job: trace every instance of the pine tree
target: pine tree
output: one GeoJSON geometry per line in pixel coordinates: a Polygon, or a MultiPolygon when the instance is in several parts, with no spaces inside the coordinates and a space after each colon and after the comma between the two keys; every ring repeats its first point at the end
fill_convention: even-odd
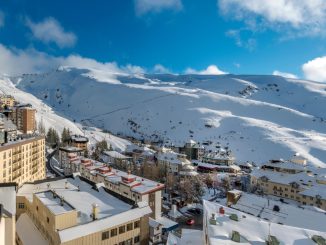
{"type": "Polygon", "coordinates": [[[43,119],[42,117],[38,124],[38,130],[41,135],[45,135],[46,134],[46,130],[44,124],[43,119]]]}
{"type": "Polygon", "coordinates": [[[63,144],[67,144],[69,141],[71,137],[69,129],[64,127],[64,128],[61,135],[61,141],[63,144]]]}
{"type": "Polygon", "coordinates": [[[46,142],[50,144],[51,145],[55,145],[59,143],[60,141],[60,140],[59,136],[57,132],[54,128],[50,127],[47,133],[46,138],[46,142]]]}

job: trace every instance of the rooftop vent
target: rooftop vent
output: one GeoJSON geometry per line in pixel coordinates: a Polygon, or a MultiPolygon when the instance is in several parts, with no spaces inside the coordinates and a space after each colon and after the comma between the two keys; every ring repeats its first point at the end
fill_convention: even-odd
{"type": "Polygon", "coordinates": [[[212,225],[216,225],[215,213],[212,213],[212,215],[209,221],[210,224],[212,225]]]}
{"type": "Polygon", "coordinates": [[[98,204],[94,203],[92,205],[92,216],[93,220],[97,220],[98,218],[99,208],[98,204]]]}
{"type": "Polygon", "coordinates": [[[267,240],[266,243],[268,245],[278,245],[281,243],[279,241],[275,236],[269,235],[267,240]]]}
{"type": "Polygon", "coordinates": [[[326,243],[326,239],[323,237],[318,235],[314,235],[313,234],[312,239],[316,244],[321,245],[325,245],[326,243]]]}
{"type": "Polygon", "coordinates": [[[64,206],[64,198],[62,197],[60,197],[60,205],[63,206],[64,206]]]}
{"type": "Polygon", "coordinates": [[[232,231],[231,239],[232,241],[240,243],[240,233],[237,231],[232,231]]]}
{"type": "Polygon", "coordinates": [[[239,221],[237,214],[231,214],[229,218],[234,221],[239,221]]]}

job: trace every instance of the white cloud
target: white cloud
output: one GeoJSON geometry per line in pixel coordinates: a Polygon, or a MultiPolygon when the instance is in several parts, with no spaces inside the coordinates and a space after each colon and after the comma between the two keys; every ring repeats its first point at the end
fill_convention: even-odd
{"type": "Polygon", "coordinates": [[[61,48],[74,46],[75,42],[76,44],[77,39],[76,35],[74,33],[65,31],[64,29],[59,22],[55,19],[51,17],[44,19],[42,22],[36,23],[27,18],[26,20],[26,24],[30,29],[32,32],[34,37],[45,43],[54,43],[61,48]]]}
{"type": "Polygon", "coordinates": [[[0,74],[6,74],[11,76],[20,75],[24,73],[36,73],[49,71],[49,70],[58,68],[60,66],[64,66],[81,68],[90,69],[101,72],[101,74],[106,75],[145,73],[144,69],[138,66],[128,65],[124,66],[120,66],[115,62],[108,62],[102,63],[97,61],[93,59],[82,57],[78,55],[70,55],[66,57],[58,57],[52,56],[34,49],[21,50],[12,48],[8,48],[0,43],[0,74]]]}
{"type": "Polygon", "coordinates": [[[221,70],[215,65],[211,65],[206,68],[207,69],[201,70],[196,70],[191,68],[187,68],[185,72],[185,74],[192,74],[209,75],[216,75],[227,74],[227,72],[221,70]]]}
{"type": "Polygon", "coordinates": [[[239,47],[243,47],[251,51],[253,51],[255,48],[257,43],[255,39],[251,37],[247,38],[242,37],[242,33],[246,30],[237,30],[231,29],[233,30],[229,30],[226,32],[226,36],[231,38],[235,40],[236,45],[239,47]]]}
{"type": "Polygon", "coordinates": [[[5,23],[5,15],[0,9],[0,27],[3,27],[5,23]]]}
{"type": "Polygon", "coordinates": [[[163,11],[161,10],[166,10],[171,9],[169,10],[179,11],[183,9],[183,6],[181,0],[134,0],[136,14],[139,16],[152,12],[157,13],[163,11]]]}
{"type": "Polygon", "coordinates": [[[280,76],[287,78],[295,79],[299,78],[294,74],[285,72],[280,72],[282,71],[275,70],[273,73],[273,75],[280,76]]]}
{"type": "Polygon", "coordinates": [[[318,57],[314,59],[309,61],[301,66],[305,77],[306,78],[310,80],[321,82],[326,82],[326,56],[322,56],[324,57],[318,57]]]}
{"type": "Polygon", "coordinates": [[[160,64],[156,64],[153,69],[154,73],[166,74],[171,73],[169,69],[160,64]]]}
{"type": "Polygon", "coordinates": [[[238,20],[244,21],[247,27],[253,30],[264,28],[271,28],[278,31],[283,32],[285,31],[287,35],[296,36],[315,35],[326,34],[325,28],[326,26],[326,1],[322,0],[244,0],[218,0],[218,6],[221,12],[225,15],[238,20]]]}

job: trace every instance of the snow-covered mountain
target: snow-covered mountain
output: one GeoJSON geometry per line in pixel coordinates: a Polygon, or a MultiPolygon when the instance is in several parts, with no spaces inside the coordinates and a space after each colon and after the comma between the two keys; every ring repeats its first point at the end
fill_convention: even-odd
{"type": "Polygon", "coordinates": [[[107,74],[100,71],[72,68],[62,68],[55,71],[39,75],[26,75],[1,82],[1,89],[16,86],[16,91],[21,90],[34,95],[46,110],[52,110],[59,115],[68,119],[84,125],[107,129],[115,134],[120,134],[157,141],[160,140],[168,144],[182,145],[186,140],[193,139],[199,142],[210,141],[229,147],[239,161],[254,161],[258,163],[274,158],[288,158],[298,151],[315,167],[326,167],[326,84],[309,81],[291,79],[275,76],[224,75],[217,76],[207,75],[143,75],[107,74]]]}

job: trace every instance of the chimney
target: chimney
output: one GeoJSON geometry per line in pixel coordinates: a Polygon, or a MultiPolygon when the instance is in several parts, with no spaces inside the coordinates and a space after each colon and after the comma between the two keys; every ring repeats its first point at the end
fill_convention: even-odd
{"type": "Polygon", "coordinates": [[[92,205],[92,214],[93,220],[97,220],[98,218],[99,208],[98,204],[94,203],[92,205]]]}
{"type": "Polygon", "coordinates": [[[65,189],[68,189],[68,183],[69,182],[65,181],[65,189]]]}
{"type": "Polygon", "coordinates": [[[78,192],[80,192],[80,186],[78,184],[78,192]]]}

